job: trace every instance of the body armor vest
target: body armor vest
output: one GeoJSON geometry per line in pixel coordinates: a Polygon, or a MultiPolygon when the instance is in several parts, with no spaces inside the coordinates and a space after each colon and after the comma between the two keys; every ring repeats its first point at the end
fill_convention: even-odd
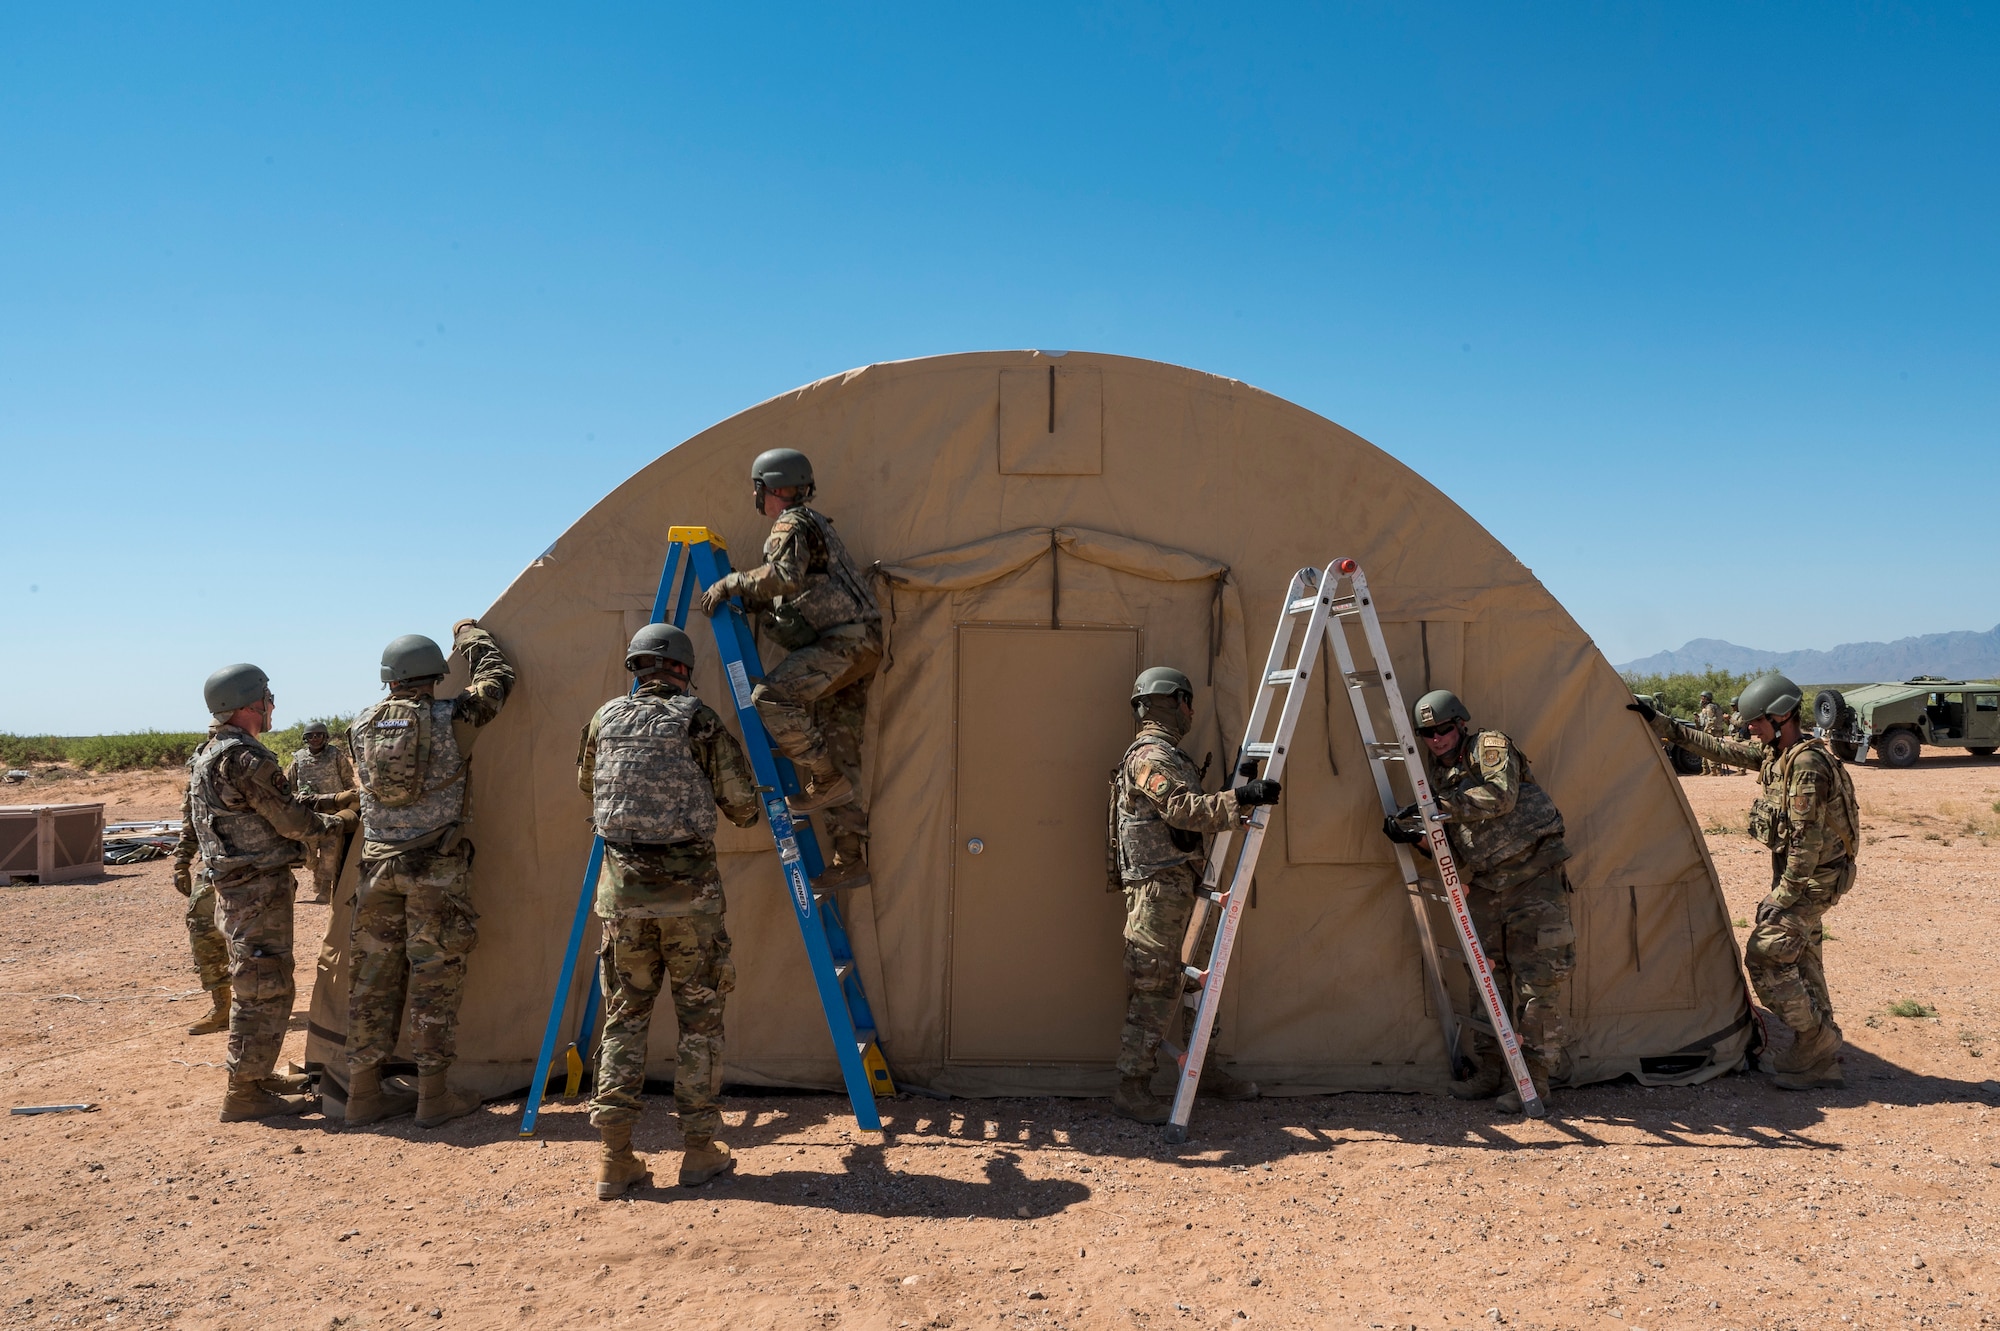
{"type": "Polygon", "coordinates": [[[1143,747],[1156,750],[1156,761],[1184,768],[1190,785],[1199,785],[1193,762],[1179,748],[1158,735],[1142,735],[1130,745],[1115,774],[1113,807],[1119,876],[1125,884],[1145,881],[1174,866],[1190,863],[1201,856],[1203,835],[1169,827],[1152,800],[1134,786],[1127,775],[1133,758],[1143,747]]]}
{"type": "Polygon", "coordinates": [[[809,570],[806,589],[798,594],[779,598],[778,607],[793,611],[817,632],[850,623],[880,621],[880,612],[876,600],[829,519],[802,505],[787,512],[802,515],[813,531],[806,537],[824,552],[824,570],[809,570]]]}
{"type": "Polygon", "coordinates": [[[600,709],[595,765],[592,777],[594,825],[606,842],[660,844],[712,838],[718,821],[713,791],[705,773],[695,761],[689,740],[689,726],[703,705],[696,696],[681,694],[667,697],[639,693],[610,701],[600,709]]]}
{"type": "Polygon", "coordinates": [[[237,798],[237,807],[231,807],[217,779],[220,761],[234,748],[247,747],[265,753],[275,765],[277,759],[255,739],[241,734],[211,738],[198,749],[189,762],[189,788],[192,822],[208,877],[214,881],[297,866],[305,862],[304,844],[281,835],[266,819],[237,798]]]}
{"type": "Polygon", "coordinates": [[[308,747],[302,747],[293,755],[292,778],[295,791],[302,794],[324,795],[337,793],[347,788],[343,783],[340,768],[340,754],[336,745],[331,742],[317,755],[312,754],[308,747]]]}
{"type": "Polygon", "coordinates": [[[360,810],[365,839],[391,845],[419,838],[463,819],[468,770],[452,729],[454,701],[423,697],[389,698],[370,707],[357,718],[349,732],[360,790],[360,810]]]}
{"type": "MultiPolygon", "coordinates": [[[[1451,821],[1445,824],[1461,874],[1468,882],[1529,856],[1546,842],[1563,838],[1565,827],[1560,813],[1544,789],[1534,781],[1529,762],[1508,739],[1512,760],[1520,774],[1520,785],[1512,811],[1500,817],[1467,822],[1451,821]]],[[[1452,790],[1477,770],[1476,748],[1485,735],[1501,733],[1482,731],[1470,736],[1462,752],[1466,757],[1437,776],[1440,789],[1452,790]]]]}
{"type": "Polygon", "coordinates": [[[1808,750],[1818,754],[1829,774],[1826,817],[1828,830],[1835,834],[1844,856],[1852,857],[1859,847],[1859,803],[1849,774],[1822,738],[1803,738],[1781,754],[1768,745],[1760,774],[1761,792],[1751,809],[1748,834],[1774,852],[1789,852],[1796,830],[1789,808],[1789,784],[1797,763],[1808,750]]]}

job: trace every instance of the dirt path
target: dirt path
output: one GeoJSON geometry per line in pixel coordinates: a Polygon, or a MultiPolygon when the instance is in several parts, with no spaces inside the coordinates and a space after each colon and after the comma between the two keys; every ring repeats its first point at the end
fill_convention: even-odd
{"type": "MultiPolygon", "coordinates": [[[[1994,1246],[2000,1201],[2000,1046],[1991,960],[2000,907],[2000,761],[1856,772],[1871,837],[1858,890],[1832,915],[1827,969],[1850,1041],[1846,1091],[1789,1096],[1752,1074],[1689,1090],[1604,1086],[1557,1094],[1558,1119],[1530,1124],[1478,1106],[1414,1096],[1358,1095],[1204,1107],[1189,1146],[1175,1151],[1094,1101],[894,1101],[884,1141],[863,1141],[835,1097],[730,1094],[726,1134],[743,1158],[739,1175],[694,1192],[661,1187],[603,1206],[585,1188],[595,1138],[575,1106],[552,1108],[539,1141],[515,1138],[519,1105],[495,1105],[441,1130],[329,1131],[318,1117],[273,1126],[218,1124],[222,1037],[181,1034],[200,1009],[165,862],[117,870],[88,884],[0,889],[0,1096],[9,1105],[92,1099],[98,1113],[7,1119],[0,1131],[0,1325],[342,1328],[530,1326],[895,1327],[1795,1327],[1978,1326],[2000,1318],[1994,1246]],[[1935,1019],[1886,1016],[1898,999],[1935,1007],[1935,1019]]],[[[1766,856],[1740,833],[1751,779],[1688,778],[1737,917],[1748,918],[1765,886],[1766,856]]],[[[112,817],[176,816],[178,791],[153,776],[39,784],[17,802],[120,796],[112,817]]],[[[664,1101],[657,1101],[637,1136],[669,1178],[677,1155],[664,1101]]],[[[299,908],[302,958],[324,930],[323,909],[299,908]]],[[[304,994],[287,1053],[303,1045],[304,994]]]]}

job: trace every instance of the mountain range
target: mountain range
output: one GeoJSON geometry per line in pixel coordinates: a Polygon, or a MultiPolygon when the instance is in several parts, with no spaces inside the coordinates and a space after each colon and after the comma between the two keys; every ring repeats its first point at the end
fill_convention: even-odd
{"type": "Polygon", "coordinates": [[[1622,673],[1643,675],[1700,672],[1710,666],[1743,675],[1778,670],[1802,683],[1850,683],[1870,681],[1900,681],[1922,673],[1957,679],[2000,678],[2000,626],[1984,632],[1958,631],[1909,637],[1890,642],[1848,643],[1829,650],[1770,651],[1739,646],[1722,640],[1696,638],[1677,650],[1664,651],[1616,667],[1622,673]]]}

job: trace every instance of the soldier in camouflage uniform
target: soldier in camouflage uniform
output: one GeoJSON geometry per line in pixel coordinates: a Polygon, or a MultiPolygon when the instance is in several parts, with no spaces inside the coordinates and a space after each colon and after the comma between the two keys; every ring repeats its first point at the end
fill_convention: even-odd
{"type": "MultiPolygon", "coordinates": [[[[1201,772],[1178,744],[1192,724],[1192,684],[1183,673],[1165,666],[1147,669],[1136,679],[1130,700],[1140,727],[1114,775],[1113,809],[1118,874],[1125,895],[1124,966],[1128,980],[1128,1000],[1117,1065],[1121,1080],[1111,1102],[1117,1113],[1149,1125],[1166,1122],[1172,1106],[1151,1091],[1159,1045],[1181,1009],[1182,951],[1203,869],[1203,835],[1234,828],[1254,806],[1276,804],[1280,793],[1279,782],[1255,778],[1212,795],[1201,792],[1201,772]]],[[[1232,1078],[1214,1057],[1204,1065],[1200,1090],[1229,1099],[1254,1098],[1257,1086],[1232,1078]]]]}
{"type": "Polygon", "coordinates": [[[306,1113],[317,1107],[304,1078],[275,1074],[275,1065],[289,1025],[294,997],[293,926],[294,868],[303,863],[305,839],[340,826],[336,818],[316,812],[295,797],[277,758],[256,737],[270,729],[273,702],[264,671],[241,663],[217,671],[205,682],[204,695],[213,720],[206,740],[191,757],[183,811],[183,839],[175,855],[177,883],[198,847],[228,956],[228,984],[219,990],[231,996],[226,1062],[228,1085],[220,1117],[225,1122],[306,1113]]]}
{"type": "MultiPolygon", "coordinates": [[[[1433,789],[1478,934],[1500,993],[1509,1000],[1510,1013],[1537,1096],[1547,1104],[1551,1080],[1566,1073],[1565,988],[1576,961],[1569,884],[1562,865],[1569,859],[1562,816],[1510,738],[1498,729],[1475,729],[1463,702],[1447,690],[1436,690],[1421,697],[1414,710],[1417,733],[1427,749],[1433,789]]],[[[1464,1099],[1492,1097],[1506,1079],[1497,1045],[1483,1034],[1474,1041],[1481,1068],[1473,1078],[1452,1082],[1451,1093],[1464,1099]]],[[[1390,839],[1421,846],[1424,836],[1413,804],[1384,823],[1390,839]]],[[[1498,1102],[1505,1112],[1520,1112],[1524,1106],[1517,1089],[1509,1085],[1498,1102]]]]}
{"type": "Polygon", "coordinates": [[[1701,734],[1644,703],[1631,704],[1662,737],[1722,761],[1757,768],[1761,791],[1750,816],[1750,835],[1771,850],[1773,888],[1760,904],[1745,949],[1745,965],[1759,999],[1782,1019],[1795,1035],[1792,1047],[1772,1059],[1775,1083],[1783,1089],[1803,1090],[1844,1085],[1839,1062],[1842,1039],[1825,979],[1821,949],[1823,916],[1853,887],[1859,839],[1858,805],[1846,771],[1825,740],[1800,732],[1800,688],[1775,672],[1754,680],[1738,700],[1753,737],[1748,743],[1701,734]]]}
{"type": "MultiPolygon", "coordinates": [[[[355,788],[356,782],[352,763],[343,747],[331,742],[328,728],[324,722],[315,721],[307,724],[303,733],[304,746],[295,751],[287,773],[295,791],[303,796],[336,795],[355,788]]],[[[345,834],[315,837],[308,845],[308,861],[314,884],[313,904],[328,904],[337,879],[346,842],[345,834]]]]}
{"type": "MultiPolygon", "coordinates": [[[[1715,700],[1712,691],[1703,690],[1700,695],[1700,702],[1697,723],[1703,734],[1719,737],[1726,736],[1728,728],[1727,719],[1715,700]]],[[[1732,769],[1705,755],[1702,758],[1702,775],[1734,775],[1732,769]]]]}
{"type": "Polygon", "coordinates": [[[728,1146],[717,1139],[725,998],[735,984],[713,835],[718,807],[740,828],[756,824],[759,807],[755,778],[738,743],[715,712],[689,691],[695,651],[685,631],[654,623],[639,630],[628,648],[626,667],[635,675],[636,689],[602,705],[583,731],[578,760],[578,786],[592,801],[594,826],[604,842],[604,867],[597,884],[596,911],[605,924],[600,960],[605,1009],[591,1117],[603,1139],[596,1179],[599,1200],[612,1200],[649,1176],[645,1161],[630,1150],[633,1128],[640,1115],[650,1023],[664,977],[672,995],[679,1031],[674,1094],[685,1146],[678,1182],[691,1187],[735,1167],[728,1146]]]}
{"type": "Polygon", "coordinates": [[[192,873],[192,863],[199,853],[197,838],[184,800],[182,829],[173,857],[173,879],[176,890],[188,899],[184,915],[192,955],[202,988],[211,999],[211,1011],[186,1029],[191,1036],[228,1030],[231,999],[227,942],[215,922],[215,889],[205,873],[198,877],[192,873]]]}
{"type": "Polygon", "coordinates": [[[478,916],[470,901],[469,878],[474,846],[464,838],[470,753],[480,729],[497,717],[514,682],[514,671],[491,636],[472,619],[454,627],[454,645],[470,665],[471,685],[450,699],[433,696],[449,665],[435,641],[407,634],[384,649],[381,675],[391,694],[359,715],[349,730],[360,791],[362,858],[349,950],[352,959],[347,1038],[349,1125],[370,1124],[415,1108],[418,1126],[432,1127],[477,1109],[478,1097],[450,1091],[446,1075],[455,1055],[455,1026],[478,916]],[[417,1096],[383,1087],[381,1066],[394,1051],[408,978],[409,1046],[420,1076],[417,1096]]]}
{"type": "Polygon", "coordinates": [[[790,802],[795,813],[825,810],[822,820],[832,842],[832,861],[815,885],[821,888],[857,888],[867,884],[867,811],[858,797],[867,691],[882,656],[880,613],[872,590],[826,516],[807,506],[815,488],[810,461],[794,449],[772,449],[758,456],[752,467],[754,499],[760,513],[774,521],[760,567],[730,573],[702,593],[700,608],[713,617],[732,596],[749,608],[768,610],[767,631],[788,652],[753,690],[753,701],[775,747],[799,766],[804,793],[790,802]]]}

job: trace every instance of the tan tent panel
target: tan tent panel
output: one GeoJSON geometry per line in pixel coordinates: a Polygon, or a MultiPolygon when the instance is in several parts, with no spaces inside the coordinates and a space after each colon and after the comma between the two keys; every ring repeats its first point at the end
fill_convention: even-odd
{"type": "MultiPolygon", "coordinates": [[[[1750,1038],[1747,996],[1716,875],[1675,777],[1603,655],[1532,574],[1451,501],[1385,453],[1316,415],[1232,379],[1103,354],[970,353],[868,367],[771,399],[675,447],[603,500],[530,566],[482,618],[518,667],[520,688],[480,740],[474,763],[474,897],[481,916],[460,1026],[457,1078],[492,1095],[528,1084],[590,844],[587,804],[574,785],[578,733],[596,706],[623,689],[622,647],[650,610],[671,524],[704,524],[724,535],[739,567],[755,562],[768,525],[752,510],[747,464],[764,448],[796,446],[813,458],[822,508],[879,576],[891,653],[871,692],[866,760],[874,884],[848,903],[851,930],[892,1069],[902,1083],[965,1094],[1108,1093],[1122,1015],[1121,898],[1104,887],[1106,778],[1133,732],[1126,691],[1143,666],[1177,665],[1201,686],[1191,752],[1216,754],[1215,783],[1234,743],[1291,573],[1352,556],[1368,571],[1403,679],[1458,690],[1477,719],[1513,735],[1568,818],[1579,957],[1570,999],[1577,1082],[1633,1073],[1648,1081],[1701,1080],[1737,1064],[1750,1038]]],[[[1350,714],[1310,698],[1231,973],[1222,1048],[1241,1072],[1287,1090],[1440,1089],[1447,1070],[1407,908],[1350,714]]],[[[728,1005],[728,1078],[741,1083],[836,1087],[840,1079],[766,830],[722,828],[719,843],[740,982],[728,1005]]],[[[348,911],[337,908],[314,997],[309,1059],[341,1066],[348,911]]],[[[731,710],[707,626],[694,623],[698,688],[726,716],[731,710]]],[[[650,1071],[671,1078],[675,1037],[670,1003],[655,1016],[650,1071]]]]}

